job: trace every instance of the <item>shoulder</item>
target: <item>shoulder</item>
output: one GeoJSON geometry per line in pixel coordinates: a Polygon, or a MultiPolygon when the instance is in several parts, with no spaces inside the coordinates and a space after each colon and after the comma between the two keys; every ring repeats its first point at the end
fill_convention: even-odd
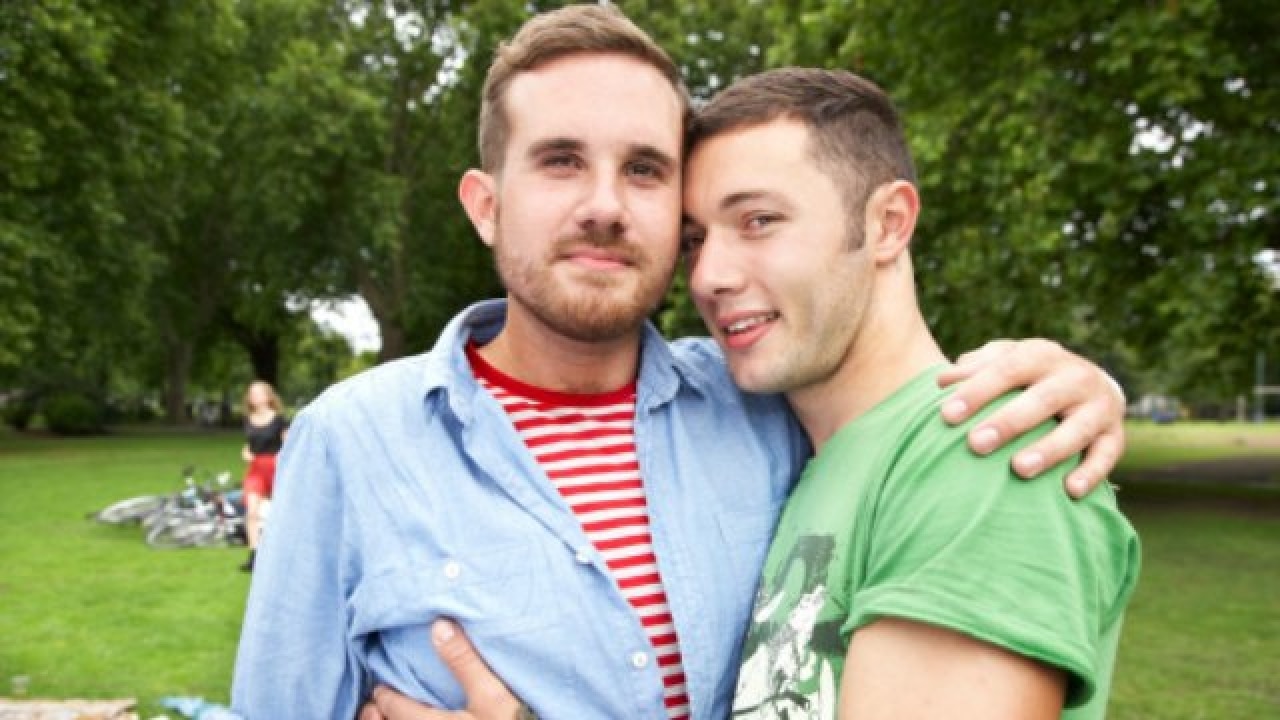
{"type": "Polygon", "coordinates": [[[1069,499],[1062,482],[1075,461],[1053,468],[1033,480],[1021,480],[1011,469],[1012,454],[1052,427],[1050,422],[988,456],[976,456],[967,446],[967,432],[1012,395],[960,426],[950,427],[939,418],[937,401],[920,404],[901,433],[892,434],[891,461],[876,489],[870,527],[863,528],[863,575],[851,603],[850,630],[881,616],[895,616],[948,628],[1066,670],[1071,677],[1073,702],[1087,695],[1097,683],[1102,640],[1098,629],[1109,627],[1123,610],[1135,584],[1139,564],[1136,533],[1118,509],[1112,489],[1101,487],[1081,502],[1069,499]]]}
{"type": "Polygon", "coordinates": [[[425,385],[424,377],[428,353],[390,361],[364,371],[330,386],[297,414],[294,423],[320,423],[326,425],[345,425],[358,418],[376,417],[415,400],[421,401],[425,385]]]}

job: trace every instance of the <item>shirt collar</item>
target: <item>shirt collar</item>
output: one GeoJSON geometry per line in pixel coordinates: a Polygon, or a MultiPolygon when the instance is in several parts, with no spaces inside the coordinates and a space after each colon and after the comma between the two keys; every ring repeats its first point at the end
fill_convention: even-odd
{"type": "MultiPolygon", "coordinates": [[[[480,344],[486,343],[498,334],[505,322],[507,302],[504,298],[479,302],[465,309],[446,324],[424,365],[422,393],[425,401],[447,402],[453,412],[465,423],[469,422],[477,393],[482,391],[469,366],[465,352],[466,343],[473,338],[480,344]]],[[[675,398],[682,381],[690,382],[696,390],[701,375],[693,365],[677,361],[665,339],[651,323],[646,320],[641,333],[640,375],[637,380],[637,409],[651,410],[675,398]]]]}

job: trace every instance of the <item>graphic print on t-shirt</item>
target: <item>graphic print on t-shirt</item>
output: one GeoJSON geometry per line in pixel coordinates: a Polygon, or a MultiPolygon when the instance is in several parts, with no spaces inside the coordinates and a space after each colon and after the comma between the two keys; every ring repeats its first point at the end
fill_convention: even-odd
{"type": "Polygon", "coordinates": [[[793,720],[797,718],[835,718],[839,677],[831,656],[842,657],[843,651],[839,635],[842,614],[828,605],[828,572],[833,560],[835,541],[832,535],[806,535],[800,537],[774,573],[763,578],[756,598],[752,621],[746,642],[735,698],[733,717],[767,720],[793,720]]]}

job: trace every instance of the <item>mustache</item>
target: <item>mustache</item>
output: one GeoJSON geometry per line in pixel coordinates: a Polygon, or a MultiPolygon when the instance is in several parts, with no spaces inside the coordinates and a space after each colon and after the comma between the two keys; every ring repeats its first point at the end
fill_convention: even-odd
{"type": "Polygon", "coordinates": [[[559,239],[552,250],[558,255],[570,254],[576,249],[587,247],[606,251],[629,264],[640,265],[647,257],[638,246],[628,241],[622,231],[612,228],[592,228],[586,231],[559,239]]]}

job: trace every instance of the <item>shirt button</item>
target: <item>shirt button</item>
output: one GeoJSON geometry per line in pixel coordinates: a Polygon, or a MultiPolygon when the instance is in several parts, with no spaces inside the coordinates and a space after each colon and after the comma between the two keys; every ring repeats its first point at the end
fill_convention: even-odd
{"type": "Polygon", "coordinates": [[[641,669],[647,665],[649,660],[647,653],[643,652],[634,652],[631,657],[631,663],[634,668],[641,669]]]}
{"type": "Polygon", "coordinates": [[[580,548],[575,553],[575,560],[580,564],[585,565],[591,563],[591,557],[588,551],[584,548],[580,548]]]}
{"type": "Polygon", "coordinates": [[[458,578],[461,573],[462,568],[458,562],[450,560],[444,564],[443,573],[446,578],[452,580],[458,578]]]}

